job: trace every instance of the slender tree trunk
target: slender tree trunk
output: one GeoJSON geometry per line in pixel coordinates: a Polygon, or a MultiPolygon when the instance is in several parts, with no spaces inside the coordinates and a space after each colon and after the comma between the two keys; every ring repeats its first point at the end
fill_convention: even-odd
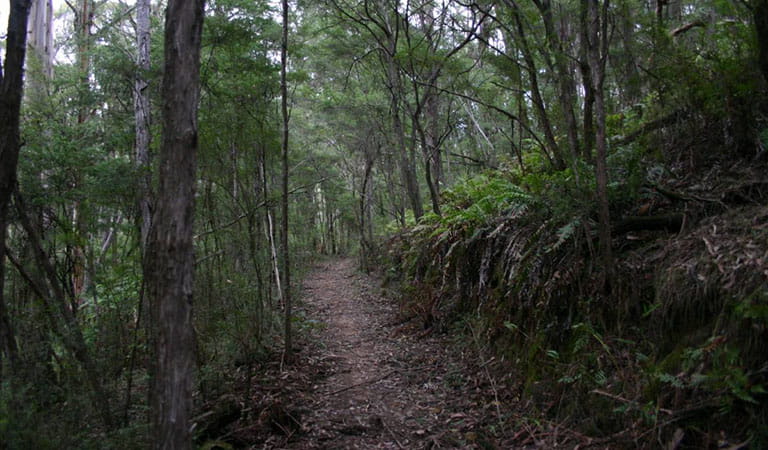
{"type": "Polygon", "coordinates": [[[285,304],[284,331],[285,345],[283,358],[286,363],[292,362],[292,334],[291,330],[292,308],[290,281],[290,262],[289,229],[288,185],[289,177],[289,162],[288,158],[289,150],[289,128],[287,74],[287,57],[289,20],[289,11],[288,0],[282,0],[282,29],[281,52],[281,103],[282,125],[282,251],[285,304]]]}
{"type": "Polygon", "coordinates": [[[599,223],[598,228],[600,243],[600,252],[603,265],[603,286],[606,291],[610,288],[613,261],[612,257],[610,219],[609,204],[607,192],[608,177],[607,170],[607,144],[604,93],[605,66],[607,54],[607,16],[608,0],[604,0],[601,15],[600,0],[582,0],[588,2],[588,15],[590,44],[589,49],[589,58],[593,76],[595,103],[596,133],[596,175],[598,210],[599,223]]]}
{"type": "Polygon", "coordinates": [[[361,256],[361,269],[368,272],[370,268],[371,254],[371,247],[372,243],[369,239],[367,231],[370,227],[370,213],[372,197],[371,195],[371,177],[373,166],[373,159],[368,154],[369,150],[366,149],[364,171],[360,193],[360,201],[359,205],[360,209],[360,240],[361,246],[360,250],[361,256]]]}
{"type": "Polygon", "coordinates": [[[576,161],[579,155],[578,127],[574,110],[574,85],[563,45],[556,31],[550,0],[535,0],[536,4],[544,22],[549,52],[553,55],[555,68],[557,72],[557,80],[559,92],[558,99],[564,116],[568,141],[576,182],[578,183],[579,177],[576,167],[576,161]]]}
{"type": "MultiPolygon", "coordinates": [[[[71,248],[72,270],[71,277],[73,296],[73,309],[83,302],[82,295],[88,288],[86,252],[84,245],[87,240],[87,208],[81,200],[75,200],[72,209],[72,221],[75,233],[75,241],[71,248]]],[[[77,6],[75,29],[77,37],[77,44],[76,59],[79,72],[79,93],[80,101],[83,102],[89,92],[90,50],[91,30],[94,6],[93,0],[82,0],[77,6]]],[[[80,130],[85,130],[84,124],[88,121],[91,114],[84,103],[78,107],[77,123],[80,130]]],[[[82,174],[78,172],[75,176],[74,186],[82,186],[82,174]]]]}
{"type": "Polygon", "coordinates": [[[551,122],[547,113],[546,108],[541,92],[538,80],[538,70],[526,36],[521,17],[515,6],[511,6],[521,50],[525,61],[525,66],[528,73],[531,85],[531,92],[535,114],[544,133],[545,141],[549,148],[549,152],[545,151],[545,155],[549,158],[551,152],[551,159],[555,168],[559,170],[565,169],[566,165],[560,149],[555,137],[551,122]]]}
{"type": "Polygon", "coordinates": [[[191,409],[194,365],[194,334],[192,326],[192,307],[194,268],[193,231],[197,160],[197,110],[199,94],[200,43],[204,16],[204,0],[169,0],[165,20],[165,61],[162,87],[163,99],[163,139],[160,155],[160,172],[156,214],[150,233],[147,265],[145,273],[157,332],[155,351],[157,370],[153,383],[154,397],[153,407],[154,447],[160,449],[188,449],[192,447],[189,422],[191,409]]]}
{"type": "MultiPolygon", "coordinates": [[[[45,82],[51,79],[53,75],[53,13],[52,0],[33,0],[29,21],[29,47],[31,52],[30,59],[34,59],[35,64],[33,66],[36,70],[28,83],[32,88],[30,93],[38,98],[43,98],[46,93],[46,87],[45,82]]],[[[29,73],[30,64],[27,64],[29,73]]]]}
{"type": "Polygon", "coordinates": [[[28,20],[31,4],[30,0],[11,0],[5,48],[5,58],[0,68],[0,346],[7,356],[12,369],[18,361],[18,350],[12,326],[5,303],[4,290],[6,249],[5,245],[7,226],[8,210],[11,196],[16,187],[18,161],[20,149],[20,115],[23,92],[25,58],[28,20]]]}
{"type": "Polygon", "coordinates": [[[587,2],[582,1],[580,5],[580,57],[579,66],[582,78],[584,92],[583,105],[583,133],[584,141],[582,149],[582,155],[587,162],[593,162],[593,151],[595,143],[594,118],[594,89],[592,75],[592,70],[590,64],[590,54],[589,19],[588,6],[587,2]]]}
{"type": "Polygon", "coordinates": [[[66,302],[67,296],[54,267],[42,246],[41,237],[32,223],[28,215],[28,209],[21,196],[17,191],[15,203],[22,227],[28,236],[36,262],[43,275],[43,280],[36,283],[37,290],[45,305],[55,332],[62,340],[65,347],[81,366],[85,373],[87,383],[91,386],[94,404],[101,414],[103,423],[106,429],[111,429],[113,425],[111,410],[108,396],[102,383],[100,374],[90,354],[84,337],[72,309],[66,302]]]}
{"type": "Polygon", "coordinates": [[[405,135],[405,127],[402,122],[401,115],[403,96],[403,89],[399,71],[395,57],[396,57],[399,28],[398,18],[392,23],[392,15],[398,15],[397,10],[389,11],[385,9],[381,12],[384,18],[383,24],[386,35],[384,54],[386,69],[387,82],[390,93],[391,118],[398,152],[402,184],[406,191],[406,195],[415,219],[418,220],[424,214],[421,196],[413,160],[409,153],[405,135]]]}
{"type": "Polygon", "coordinates": [[[137,70],[134,88],[135,144],[135,164],[139,172],[138,203],[140,222],[141,249],[145,253],[151,225],[151,175],[150,144],[151,137],[150,126],[150,110],[149,86],[147,75],[150,69],[150,28],[151,0],[137,0],[136,9],[137,37],[137,70]]]}
{"type": "MultiPolygon", "coordinates": [[[[149,84],[146,78],[150,67],[150,32],[151,0],[137,0],[136,7],[137,54],[133,96],[134,104],[135,137],[134,148],[134,164],[139,174],[136,202],[138,210],[137,218],[142,260],[143,266],[147,262],[146,258],[151,222],[151,173],[150,142],[151,138],[149,84]]],[[[142,279],[137,308],[137,319],[135,325],[129,370],[127,376],[126,400],[123,420],[126,425],[129,421],[128,413],[131,403],[134,361],[136,357],[139,331],[142,326],[145,330],[152,349],[155,345],[153,341],[155,334],[152,328],[152,315],[147,313],[151,309],[146,291],[146,279],[142,279]]],[[[150,363],[148,368],[149,376],[155,377],[154,363],[150,363]]],[[[150,392],[150,403],[153,398],[150,392]]]]}

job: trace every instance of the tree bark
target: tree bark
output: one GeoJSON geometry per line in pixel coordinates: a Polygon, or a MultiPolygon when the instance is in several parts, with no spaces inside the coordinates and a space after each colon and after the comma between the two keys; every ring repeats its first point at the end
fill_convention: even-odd
{"type": "Polygon", "coordinates": [[[23,75],[26,50],[27,29],[31,0],[11,0],[5,48],[5,59],[0,67],[0,343],[13,369],[18,359],[18,351],[10,319],[5,304],[4,292],[5,268],[5,244],[9,203],[12,194],[16,187],[18,161],[20,149],[20,116],[24,79],[23,75]]]}
{"type": "Polygon", "coordinates": [[[43,98],[46,94],[46,90],[45,81],[50,80],[53,75],[53,9],[51,0],[34,0],[30,11],[29,26],[29,41],[28,43],[31,53],[30,57],[35,59],[35,72],[28,83],[32,88],[30,92],[38,98],[43,98]]]}
{"type": "Polygon", "coordinates": [[[150,233],[145,277],[147,282],[157,336],[155,345],[156,375],[153,381],[153,408],[154,446],[159,449],[188,449],[192,447],[189,422],[191,409],[194,363],[194,334],[192,326],[192,309],[194,265],[193,231],[197,160],[197,110],[199,95],[200,44],[204,14],[204,0],[169,0],[165,20],[165,60],[162,86],[163,108],[163,138],[160,154],[160,172],[156,214],[150,233]]]}

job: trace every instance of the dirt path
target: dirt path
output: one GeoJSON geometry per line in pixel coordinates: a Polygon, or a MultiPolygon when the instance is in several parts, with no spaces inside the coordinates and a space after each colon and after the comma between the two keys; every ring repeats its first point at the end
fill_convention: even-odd
{"type": "Polygon", "coordinates": [[[306,380],[309,385],[296,390],[292,399],[291,420],[298,425],[281,443],[273,441],[271,448],[386,449],[457,447],[472,448],[497,448],[485,431],[492,430],[497,410],[483,399],[492,389],[483,383],[482,377],[467,376],[438,338],[422,337],[397,325],[396,307],[378,294],[378,283],[356,271],[353,259],[325,261],[315,266],[304,283],[303,310],[308,324],[313,324],[308,344],[301,353],[300,359],[310,374],[306,380]]]}

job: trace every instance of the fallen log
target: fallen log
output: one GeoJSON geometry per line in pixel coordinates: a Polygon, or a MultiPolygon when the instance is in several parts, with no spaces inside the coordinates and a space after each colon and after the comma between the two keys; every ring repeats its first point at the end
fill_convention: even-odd
{"type": "Polygon", "coordinates": [[[684,221],[684,215],[680,213],[652,216],[635,216],[627,217],[613,225],[612,233],[618,235],[633,231],[658,230],[664,230],[670,232],[679,232],[682,228],[684,221]]]}

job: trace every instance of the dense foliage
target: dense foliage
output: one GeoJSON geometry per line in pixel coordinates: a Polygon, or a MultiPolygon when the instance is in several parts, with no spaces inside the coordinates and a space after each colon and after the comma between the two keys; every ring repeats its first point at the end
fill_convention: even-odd
{"type": "MultiPolygon", "coordinates": [[[[768,245],[766,194],[768,7],[765,0],[582,1],[291,1],[287,75],[291,134],[288,234],[280,235],[280,18],[271,1],[209,0],[202,41],[195,244],[194,328],[196,339],[196,405],[205,428],[205,409],[238,391],[283,344],[284,287],[281,283],[281,243],[287,242],[298,275],[315,256],[355,252],[364,271],[386,264],[388,280],[396,283],[404,317],[420,320],[427,329],[480,335],[484,350],[504,357],[543,417],[554,418],[592,437],[615,437],[617,445],[671,443],[684,430],[677,445],[714,446],[717,440],[768,446],[765,360],[768,245]]],[[[142,167],[135,151],[135,80],[147,80],[151,109],[151,156],[160,148],[163,4],[154,3],[151,19],[151,67],[139,69],[134,7],[113,0],[80,0],[64,5],[42,25],[58,32],[53,48],[30,47],[21,129],[23,142],[16,189],[8,216],[3,304],[14,339],[20,362],[0,358],[0,448],[146,447],[153,332],[145,292],[141,202],[147,175],[156,189],[157,161],[142,167]]]]}

